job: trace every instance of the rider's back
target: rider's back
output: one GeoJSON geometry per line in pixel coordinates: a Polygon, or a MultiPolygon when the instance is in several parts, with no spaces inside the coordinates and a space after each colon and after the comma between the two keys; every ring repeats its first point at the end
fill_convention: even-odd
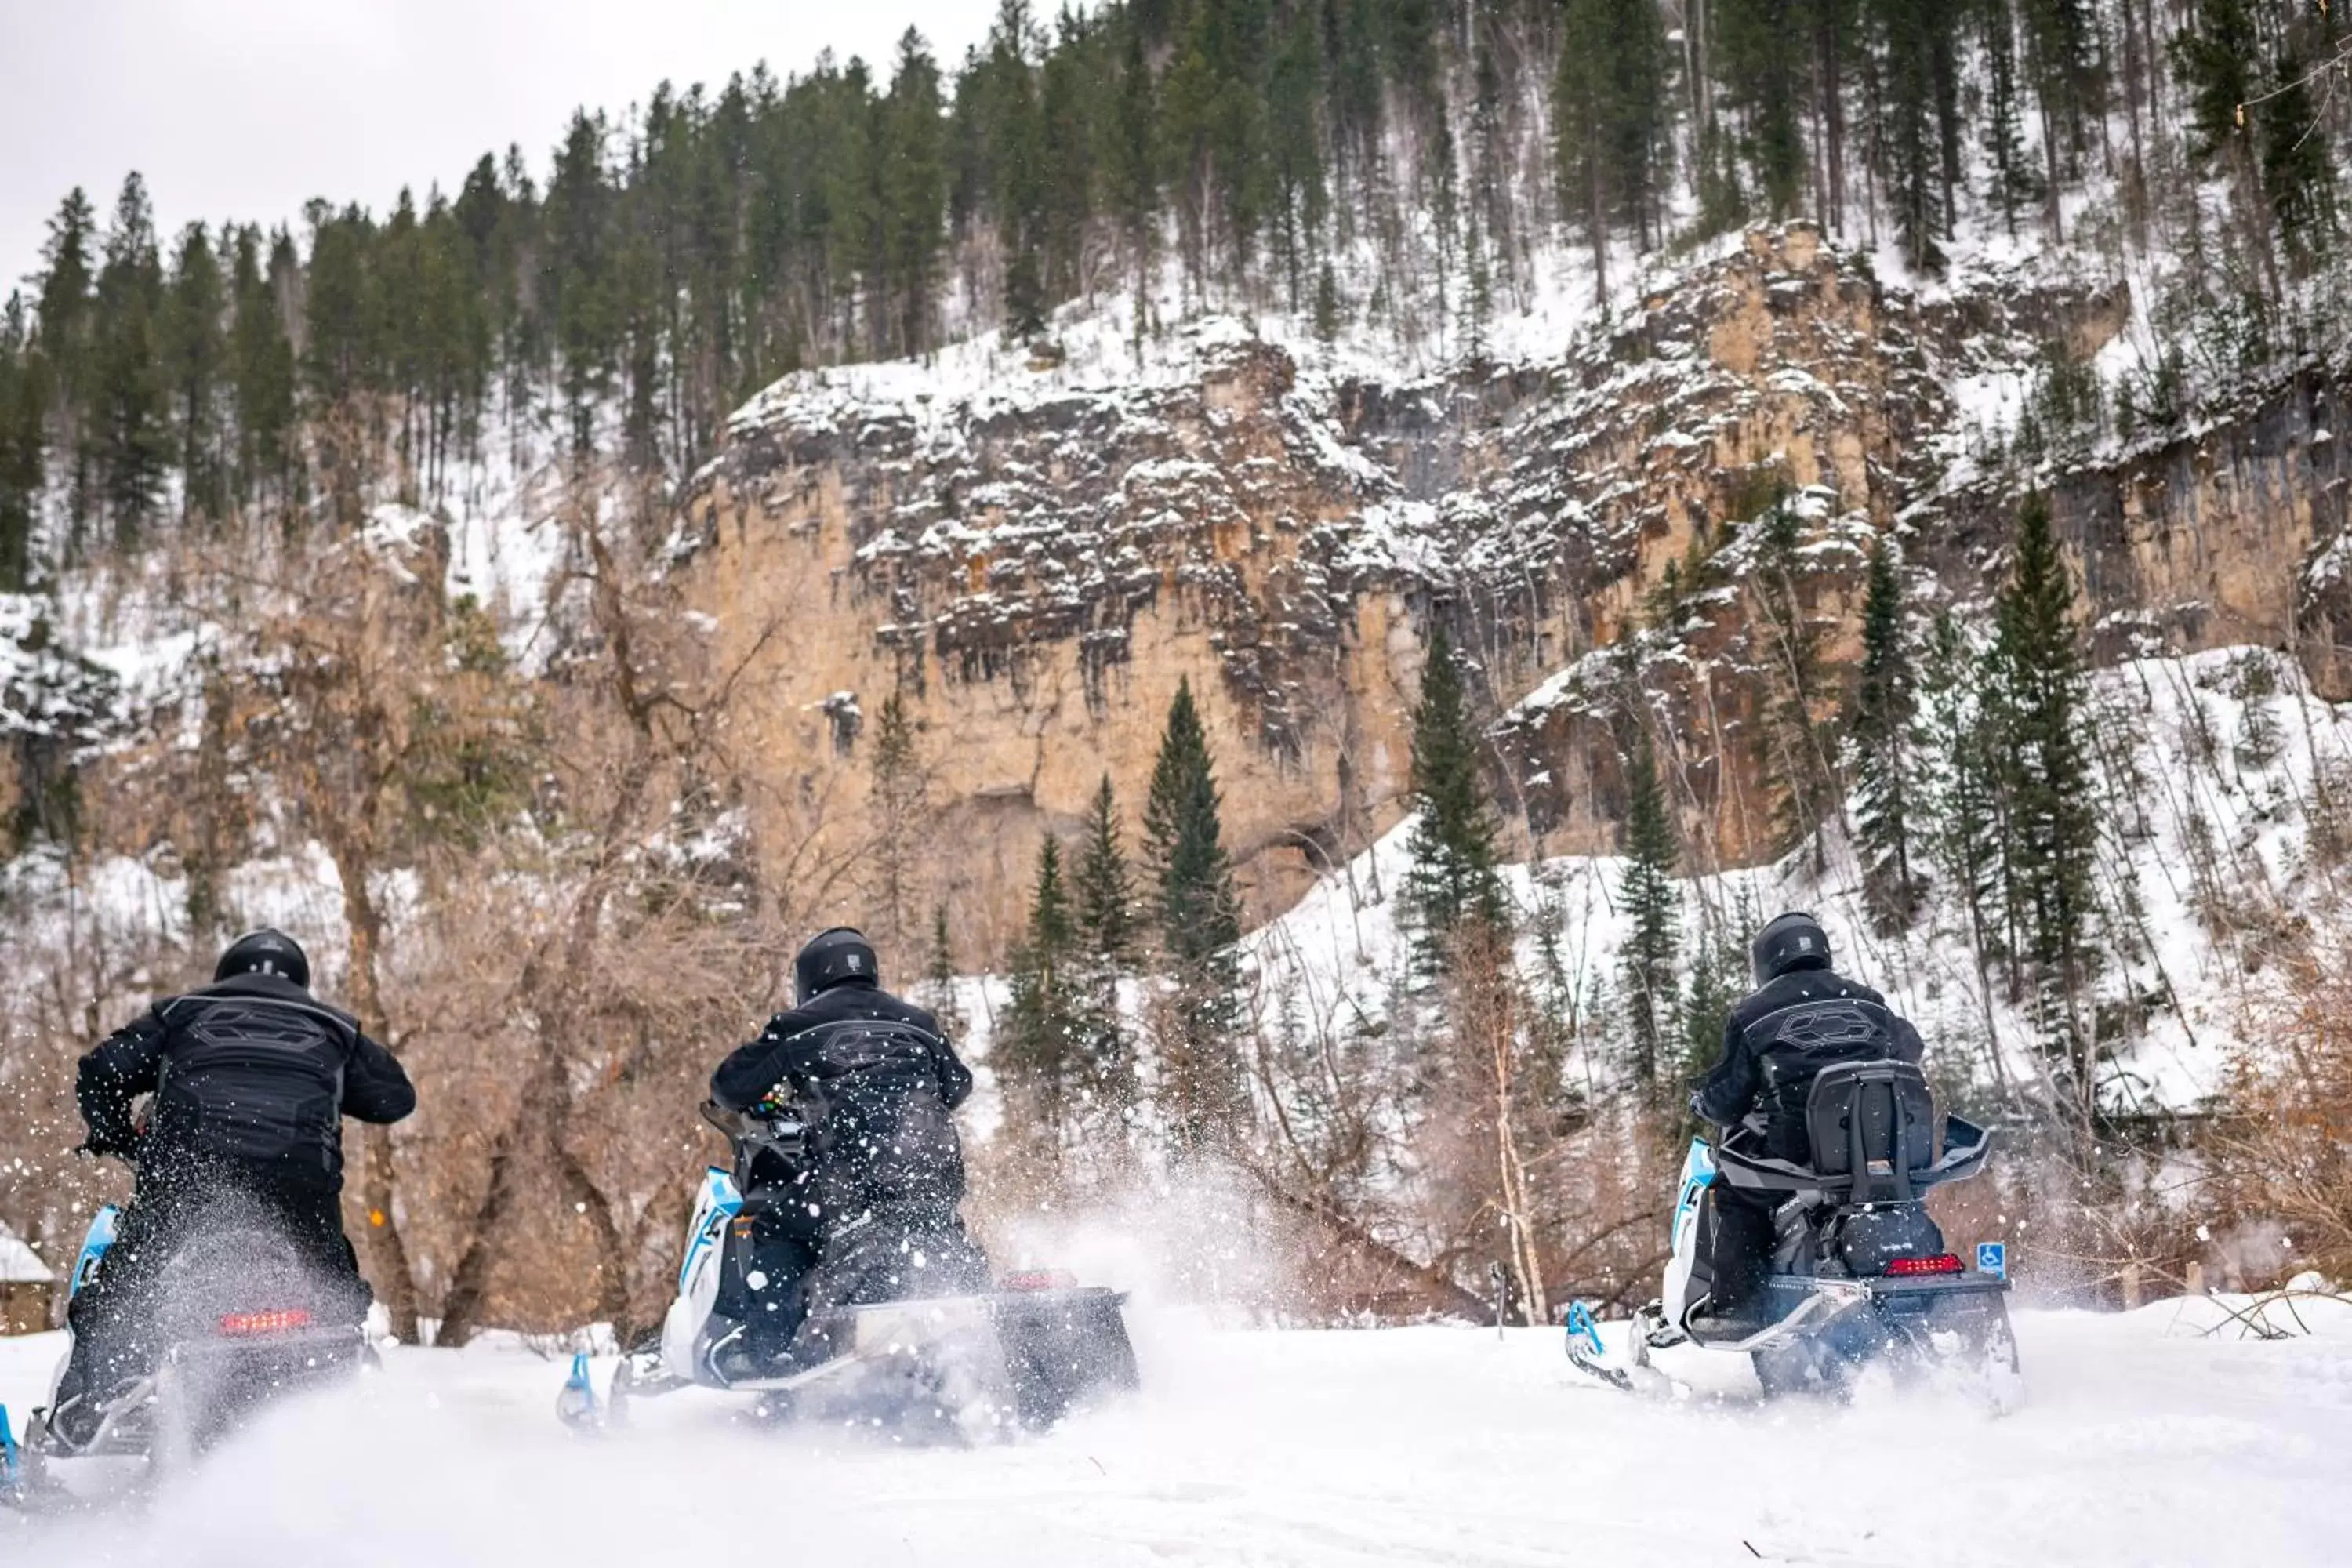
{"type": "Polygon", "coordinates": [[[826,1217],[846,1217],[871,1206],[903,1204],[953,1204],[962,1196],[965,1171],[951,1112],[970,1093],[972,1079],[940,1032],[933,1015],[870,984],[835,984],[772,1018],[760,1037],[729,1055],[710,1080],[714,1100],[732,1110],[750,1110],[781,1087],[810,1120],[810,1162],[803,1185],[826,1217]]]}
{"type": "Polygon", "coordinates": [[[1824,1068],[1842,1063],[1893,1059],[1918,1063],[1923,1046],[1915,1027],[1890,1008],[1879,992],[1823,966],[1795,969],[1769,981],[1736,1005],[1727,1024],[1725,1058],[1699,1091],[1698,1109],[1707,1119],[1727,1126],[1758,1110],[1766,1117],[1768,1151],[1776,1157],[1802,1163],[1811,1157],[1805,1105],[1813,1083],[1824,1068]]]}
{"type": "Polygon", "coordinates": [[[158,1181],[184,1167],[244,1169],[268,1179],[339,1189],[341,1176],[341,1117],[382,1122],[398,1121],[415,1108],[415,1092],[394,1058],[362,1033],[354,1018],[315,999],[305,987],[276,974],[248,973],[163,1001],[82,1058],[78,1089],[96,1142],[129,1147],[131,1100],[150,1090],[155,1098],[145,1136],[138,1141],[143,1178],[158,1181]]]}

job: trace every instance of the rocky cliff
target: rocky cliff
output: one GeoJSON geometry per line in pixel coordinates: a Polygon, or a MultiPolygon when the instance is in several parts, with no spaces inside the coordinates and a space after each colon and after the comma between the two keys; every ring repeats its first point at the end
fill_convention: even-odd
{"type": "MultiPolygon", "coordinates": [[[[1311,873],[1393,823],[1407,783],[1409,717],[1426,635],[1442,621],[1481,664],[1502,747],[1501,787],[1535,849],[1561,853],[1612,844],[1627,722],[1646,706],[1680,754],[1688,827],[1732,863],[1763,855],[1775,833],[1756,732],[1783,625],[1757,588],[1768,549],[1786,603],[1832,672],[1850,657],[1863,567],[1872,538],[1893,531],[1923,589],[1965,602],[1990,591],[2014,510],[2016,466],[1986,462],[1964,399],[2003,379],[2025,389],[2103,354],[2130,321],[2125,289],[1991,279],[1928,301],[1877,282],[1860,260],[1797,228],[1755,233],[1547,363],[1498,366],[1411,386],[1331,375],[1227,322],[1193,328],[1154,374],[1103,389],[995,384],[956,396],[885,376],[788,380],[740,413],[730,447],[688,489],[677,543],[689,601],[714,620],[719,663],[743,669],[738,734],[772,774],[754,832],[846,847],[870,826],[863,725],[893,690],[918,715],[938,819],[938,889],[992,944],[1011,931],[1039,834],[1070,827],[1106,772],[1135,815],[1170,698],[1188,679],[1202,700],[1224,785],[1229,835],[1257,914],[1286,903],[1311,873]],[[1643,630],[1638,662],[1604,654],[1643,630]]],[[[2253,640],[2303,647],[2322,682],[2345,687],[2331,649],[2352,597],[2326,547],[2345,528],[2345,475],[2332,436],[2343,384],[2310,368],[2255,387],[2200,426],[2087,444],[2078,461],[2043,465],[2104,654],[2253,640]]]]}

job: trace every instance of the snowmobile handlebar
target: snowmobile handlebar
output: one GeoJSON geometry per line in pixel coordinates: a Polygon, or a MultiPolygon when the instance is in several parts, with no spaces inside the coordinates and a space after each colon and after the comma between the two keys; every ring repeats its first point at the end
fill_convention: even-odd
{"type": "Polygon", "coordinates": [[[146,1118],[143,1113],[136,1118],[126,1138],[119,1140],[102,1137],[94,1131],[89,1131],[82,1142],[75,1146],[73,1152],[97,1158],[113,1157],[135,1166],[139,1162],[147,1136],[146,1118]]]}
{"type": "Polygon", "coordinates": [[[708,1100],[699,1107],[703,1119],[738,1145],[749,1145],[787,1156],[797,1156],[803,1151],[807,1129],[804,1121],[791,1108],[780,1108],[777,1114],[771,1116],[730,1109],[708,1100]]]}

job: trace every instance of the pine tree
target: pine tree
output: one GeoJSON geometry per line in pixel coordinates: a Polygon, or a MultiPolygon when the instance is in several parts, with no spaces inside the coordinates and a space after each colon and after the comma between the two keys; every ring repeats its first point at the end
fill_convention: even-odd
{"type": "Polygon", "coordinates": [[[1336,342],[1341,324],[1341,308],[1336,275],[1332,263],[1326,258],[1318,271],[1313,314],[1313,331],[1318,341],[1328,347],[1336,342]]]}
{"type": "Polygon", "coordinates": [[[1002,0],[990,37],[981,88],[992,200],[1004,260],[1003,305],[1006,335],[1015,342],[1028,342],[1044,333],[1048,302],[1044,257],[1049,184],[1045,126],[1031,55],[1034,26],[1026,0],[1002,0]]]}
{"type": "Polygon", "coordinates": [[[1764,710],[1757,737],[1766,774],[1777,786],[1776,812],[1782,847],[1793,847],[1817,832],[1835,806],[1836,793],[1831,763],[1836,753],[1832,727],[1816,718],[1815,709],[1825,684],[1822,628],[1810,615],[1799,583],[1804,571],[1802,515],[1785,496],[1752,524],[1759,546],[1748,586],[1754,640],[1764,679],[1764,710]]]}
{"type": "MultiPolygon", "coordinates": [[[[2267,70],[2263,62],[2273,50],[2248,0],[2205,0],[2170,44],[2175,75],[2188,92],[2190,151],[2200,164],[2223,169],[2233,184],[2252,243],[2266,262],[2273,227],[2298,269],[2309,268],[2334,226],[2334,164],[2329,155],[2329,140],[2311,91],[2315,78],[2290,38],[2267,70]]],[[[2323,49],[2342,47],[2332,37],[2322,43],[2323,49]]]]}
{"type": "Polygon", "coordinates": [[[593,449],[595,409],[612,387],[616,367],[620,312],[616,281],[613,192],[604,170],[608,129],[603,115],[576,111],[557,153],[548,189],[540,274],[557,350],[573,457],[583,458],[593,449]]]}
{"type": "Polygon", "coordinates": [[[1161,1070],[1170,1101],[1170,1122],[1180,1151],[1206,1147],[1221,1135],[1223,1122],[1238,1106],[1241,1085],[1229,1036],[1236,1020],[1234,947],[1240,937],[1239,902],[1229,860],[1222,843],[1221,805],[1204,731],[1187,679],[1179,682],[1157,757],[1143,818],[1145,863],[1156,887],[1155,912],[1174,988],[1160,1041],[1161,1070]]]}
{"type": "Polygon", "coordinates": [[[1714,55],[1721,68],[1728,101],[1746,114],[1746,149],[1765,208],[1777,219],[1795,212],[1804,193],[1808,159],[1804,121],[1810,105],[1809,35],[1803,0],[1714,0],[1714,55]]]}
{"type": "Polygon", "coordinates": [[[1988,661],[1949,610],[1937,613],[1927,636],[1918,696],[1920,745],[1918,802],[1928,856],[1946,889],[1945,902],[1957,901],[1980,979],[2004,956],[1998,907],[2000,896],[2000,850],[1997,816],[1998,767],[1997,742],[1983,695],[1988,661]]]}
{"type": "Polygon", "coordinates": [[[92,504],[89,439],[80,413],[89,392],[95,215],[86,194],[78,186],[69,192],[49,222],[35,321],[51,413],[58,418],[58,447],[70,456],[71,471],[68,503],[78,529],[92,504]]]}
{"type": "Polygon", "coordinates": [[[31,321],[21,294],[12,292],[0,314],[0,592],[23,592],[33,575],[33,538],[44,474],[44,439],[47,411],[43,371],[31,348],[31,321]]]}
{"type": "Polygon", "coordinates": [[[355,206],[338,213],[314,204],[310,260],[304,291],[306,342],[303,374],[315,408],[331,412],[368,389],[376,361],[378,313],[366,265],[366,251],[372,238],[372,226],[355,206]]]}
{"type": "Polygon", "coordinates": [[[1323,54],[1319,6],[1301,4],[1294,12],[1271,66],[1267,92],[1268,133],[1276,255],[1286,286],[1286,304],[1295,312],[1301,302],[1313,237],[1322,229],[1327,214],[1328,193],[1318,124],[1322,117],[1323,54]]]}
{"type": "Polygon", "coordinates": [[[943,903],[934,905],[930,932],[930,944],[925,973],[928,993],[924,1002],[950,1040],[962,1036],[966,1022],[958,1001],[957,976],[947,907],[943,903]]]}
{"type": "Polygon", "coordinates": [[[1483,217],[1475,211],[1464,237],[1465,275],[1457,334],[1462,368],[1472,376],[1484,375],[1490,367],[1490,331],[1493,314],[1493,285],[1483,217]]]}
{"type": "Polygon", "coordinates": [[[2325,258],[2336,228],[2336,169],[2312,87],[2316,75],[2292,47],[2279,58],[2260,109],[2260,163],[2264,194],[2297,271],[2306,271],[2325,258]]]}
{"type": "Polygon", "coordinates": [[[2046,205],[2053,237],[2059,237],[2059,192],[2062,179],[2071,173],[2089,142],[2089,128],[2105,110],[2100,28],[2092,0],[2018,0],[2029,66],[2042,113],[2046,205]]]}
{"type": "Polygon", "coordinates": [[[1379,156],[1379,142],[1383,122],[1383,99],[1374,5],[1349,0],[1338,29],[1338,58],[1332,68],[1334,138],[1345,159],[1360,165],[1370,163],[1379,156]]]}
{"type": "Polygon", "coordinates": [[[1273,56],[1272,7],[1267,0],[1203,0],[1194,10],[1189,41],[1205,61],[1212,85],[1205,139],[1212,184],[1220,190],[1228,257],[1236,264],[1248,259],[1275,195],[1269,126],[1267,72],[1273,56]]]}
{"type": "MultiPolygon", "coordinates": [[[[1679,1004],[1681,1047],[1672,1079],[1662,1097],[1668,1106],[1683,1105],[1721,1057],[1726,1026],[1733,1008],[1745,994],[1746,970],[1738,942],[1726,941],[1719,930],[1710,929],[1694,954],[1689,979],[1679,1004]]],[[[1739,929],[1752,929],[1756,921],[1744,909],[1739,929]]]]}
{"type": "Polygon", "coordinates": [[[2200,163],[2223,165],[2235,184],[2240,200],[2262,227],[2267,216],[2262,186],[2257,123],[2249,121],[2248,102],[2256,97],[2262,49],[2248,0],[2206,0],[2196,8],[2196,24],[2179,32],[2170,42],[2174,73],[2187,92],[2189,152],[2200,163]]]}
{"type": "Polygon", "coordinates": [[[1998,599],[1994,651],[2005,831],[2003,845],[2010,925],[2022,934],[2034,971],[2036,1009],[2044,1045],[2058,1069],[2070,1075],[2076,1110],[2087,1121],[2093,1110],[2095,1047],[2079,1014],[2095,963],[2089,942],[2097,826],[2090,757],[2086,685],[2069,579],[2045,500],[2031,495],[2020,511],[2009,580],[1998,599]]]}
{"type": "Polygon", "coordinates": [[[163,377],[170,389],[172,419],[177,429],[177,460],[183,478],[183,521],[195,512],[217,517],[226,496],[216,436],[218,384],[223,372],[226,289],[218,263],[203,224],[192,224],[184,231],[174,258],[163,328],[163,377]]]}
{"type": "Polygon", "coordinates": [[[1082,1022],[1073,972],[1076,931],[1062,875],[1059,843],[1049,834],[1041,846],[1029,919],[1024,936],[1014,955],[1011,1001],[1001,1026],[995,1058],[1005,1089],[1038,1145],[1056,1161],[1066,1135],[1082,1069],[1082,1022]]]}
{"type": "Polygon", "coordinates": [[[1088,811],[1074,886],[1078,956],[1075,969],[1085,1079],[1090,1095],[1114,1112],[1123,1112],[1132,1101],[1128,1023],[1120,1007],[1119,981],[1131,971],[1137,956],[1136,893],[1120,843],[1122,827],[1109,777],[1105,774],[1088,811]]]}
{"type": "Polygon", "coordinates": [[[1870,560],[1863,618],[1863,650],[1848,740],[1853,762],[1853,801],[1856,840],[1863,862],[1864,902],[1875,926],[1890,934],[1907,929],[1915,917],[1923,889],[1913,867],[1912,794],[1916,688],[1905,619],[1904,592],[1894,545],[1884,536],[1874,542],[1870,560]]]}
{"type": "Polygon", "coordinates": [[[1628,813],[1621,853],[1624,860],[1617,893],[1631,929],[1622,955],[1634,1080],[1644,1099],[1655,1100],[1663,1067],[1671,1059],[1674,1012],[1678,991],[1675,972],[1680,947],[1680,889],[1675,875],[1678,856],[1669,806],[1647,731],[1642,731],[1627,761],[1628,813]]]}
{"type": "Polygon", "coordinates": [[[1416,815],[1410,838],[1411,866],[1404,881],[1404,897],[1413,914],[1415,955],[1425,970],[1436,971],[1454,933],[1466,923],[1507,925],[1507,900],[1497,868],[1496,829],[1481,771],[1479,732],[1470,712],[1459,660],[1444,628],[1433,630],[1413,722],[1410,805],[1416,815]]]}
{"type": "Polygon", "coordinates": [[[894,690],[885,699],[877,723],[870,763],[873,840],[869,855],[877,934],[892,945],[903,944],[912,934],[911,921],[917,910],[919,871],[929,850],[929,779],[914,724],[901,694],[894,690]]]}
{"type": "Polygon", "coordinates": [[[825,290],[832,303],[828,334],[845,354],[877,353],[888,311],[878,298],[885,230],[879,185],[878,113],[872,96],[870,73],[862,58],[854,56],[844,69],[825,73],[825,100],[831,110],[822,118],[821,150],[813,167],[821,202],[821,236],[813,237],[821,254],[825,290]]]}
{"type": "Polygon", "coordinates": [[[941,243],[946,185],[939,73],[921,35],[911,27],[902,36],[885,112],[882,183],[884,237],[887,270],[887,289],[896,305],[895,348],[899,354],[920,354],[930,347],[934,282],[941,243]]]}
{"type": "Polygon", "coordinates": [[[1560,25],[1561,46],[1553,84],[1555,156],[1563,207],[1579,215],[1593,251],[1597,300],[1607,302],[1607,247],[1612,223],[1630,223],[1643,247],[1647,247],[1663,182],[1659,164],[1671,108],[1666,81],[1668,58],[1661,13],[1652,0],[1567,0],[1560,25]]]}
{"type": "Polygon", "coordinates": [[[235,318],[229,348],[236,437],[236,493],[241,500],[253,500],[266,485],[284,493],[289,487],[289,437],[295,413],[296,374],[294,357],[279,305],[279,280],[289,278],[296,265],[290,238],[282,229],[275,236],[265,271],[259,231],[249,227],[238,232],[231,283],[235,318]]]}
{"type": "Polygon", "coordinates": [[[1234,889],[1231,868],[1221,841],[1220,799],[1204,731],[1187,679],[1180,680],[1156,760],[1144,819],[1146,855],[1158,884],[1157,910],[1164,950],[1181,965],[1196,965],[1230,947],[1238,938],[1238,900],[1234,889]]]}
{"type": "Polygon", "coordinates": [[[1886,141],[1886,190],[1906,260],[1918,272],[1940,272],[1944,257],[1938,240],[1946,212],[1945,165],[1939,137],[1939,91],[1956,8],[1928,0],[1864,0],[1883,62],[1884,98],[1880,129],[1886,141]]]}
{"type": "Polygon", "coordinates": [[[135,544],[159,498],[167,474],[173,447],[166,386],[159,342],[164,281],[148,197],[140,175],[127,177],[103,241],[103,261],[97,279],[89,367],[89,441],[98,486],[121,544],[135,544]]]}
{"type": "Polygon", "coordinates": [[[1159,209],[1160,157],[1156,80],[1145,53],[1145,28],[1139,17],[1124,28],[1125,44],[1105,162],[1108,205],[1125,239],[1135,278],[1139,321],[1150,279],[1153,222],[1159,209]]]}
{"type": "Polygon", "coordinates": [[[1132,880],[1120,845],[1121,823],[1111,782],[1108,773],[1101,779],[1086,819],[1083,846],[1075,880],[1077,921],[1086,952],[1115,967],[1131,963],[1136,943],[1132,880]]]}
{"type": "Polygon", "coordinates": [[[2016,56],[2016,25],[2010,0],[1982,0],[1982,45],[1985,68],[1984,146],[1993,163],[1992,195],[2009,232],[2015,235],[2017,210],[2036,196],[2039,185],[2026,162],[2022,122],[2023,113],[2016,56]]]}
{"type": "Polygon", "coordinates": [[[1040,70],[1039,110],[1042,153],[1045,165],[1040,217],[1046,298],[1056,302],[1078,296],[1085,285],[1082,261],[1089,219],[1096,209],[1096,186],[1103,137],[1097,127],[1097,100],[1101,62],[1095,58],[1102,37],[1101,25],[1087,15],[1065,5],[1056,20],[1056,42],[1047,50],[1040,70]]]}

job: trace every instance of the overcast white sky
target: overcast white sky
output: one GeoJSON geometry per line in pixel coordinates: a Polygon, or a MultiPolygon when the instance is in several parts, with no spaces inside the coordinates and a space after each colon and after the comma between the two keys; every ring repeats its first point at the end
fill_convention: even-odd
{"type": "Polygon", "coordinates": [[[47,219],[68,187],[82,184],[103,217],[128,170],[145,174],[166,237],[190,219],[291,221],[312,195],[387,209],[403,184],[454,192],[477,157],[519,141],[540,175],[573,106],[623,110],[661,81],[717,83],[763,58],[779,76],[806,68],[824,47],[886,67],[906,26],[919,27],[944,65],[984,36],[995,0],[0,0],[0,296],[37,267],[47,219]]]}

